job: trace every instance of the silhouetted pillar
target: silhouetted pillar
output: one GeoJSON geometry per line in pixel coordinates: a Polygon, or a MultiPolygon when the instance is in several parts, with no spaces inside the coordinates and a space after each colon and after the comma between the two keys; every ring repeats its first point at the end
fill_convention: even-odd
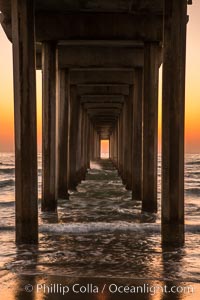
{"type": "Polygon", "coordinates": [[[95,146],[96,160],[98,157],[98,134],[95,130],[95,146]]]}
{"type": "Polygon", "coordinates": [[[150,212],[157,212],[157,163],[158,141],[158,72],[159,68],[158,61],[158,47],[157,43],[145,43],[144,60],[144,79],[143,86],[144,90],[143,117],[143,189],[142,210],[150,212]]]}
{"type": "Polygon", "coordinates": [[[38,217],[37,194],[37,145],[36,122],[36,93],[35,56],[34,17],[34,1],[30,0],[18,1],[20,0],[12,0],[12,30],[13,52],[14,89],[14,106],[15,128],[15,175],[16,183],[15,187],[16,205],[16,243],[38,243],[38,217]]]}
{"type": "Polygon", "coordinates": [[[111,132],[110,139],[112,136],[112,160],[114,163],[115,149],[115,131],[113,128],[112,134],[111,132]]]}
{"type": "Polygon", "coordinates": [[[122,176],[123,182],[126,186],[127,180],[126,182],[127,174],[126,175],[127,168],[127,152],[128,154],[127,147],[128,149],[127,140],[128,136],[127,127],[127,97],[125,97],[125,100],[123,108],[122,121],[122,136],[123,140],[122,155],[122,176]]]}
{"type": "Polygon", "coordinates": [[[121,169],[120,171],[121,167],[121,119],[122,111],[121,111],[118,121],[118,150],[119,148],[118,157],[118,169],[120,175],[121,171],[121,169]]]}
{"type": "Polygon", "coordinates": [[[84,109],[83,116],[82,126],[83,132],[83,145],[82,160],[83,168],[84,176],[87,168],[86,165],[87,165],[86,158],[87,153],[85,152],[87,152],[87,148],[85,147],[87,147],[86,142],[87,144],[86,137],[86,120],[87,114],[85,110],[84,109]]]}
{"type": "Polygon", "coordinates": [[[123,116],[124,104],[120,115],[119,123],[120,133],[119,131],[120,140],[120,144],[119,142],[120,147],[119,160],[119,172],[121,176],[123,176],[122,172],[123,174],[123,139],[124,141],[123,134],[123,116]]]}
{"type": "Polygon", "coordinates": [[[84,157],[85,145],[85,136],[84,119],[85,110],[82,105],[81,108],[81,116],[80,125],[81,127],[79,129],[81,134],[80,147],[81,145],[80,167],[80,178],[82,181],[85,177],[85,161],[84,157]]]}
{"type": "Polygon", "coordinates": [[[42,82],[43,86],[42,91],[42,152],[42,211],[54,211],[57,209],[56,190],[56,152],[55,154],[56,146],[56,82],[56,44],[47,42],[44,42],[42,46],[42,82]]]}
{"type": "Polygon", "coordinates": [[[117,161],[118,159],[118,122],[115,127],[115,147],[114,150],[115,148],[114,153],[115,166],[118,167],[117,161]]]}
{"type": "Polygon", "coordinates": [[[143,84],[143,73],[142,68],[136,68],[135,71],[134,87],[134,91],[130,91],[130,94],[133,94],[133,136],[132,159],[132,193],[132,197],[134,200],[138,200],[142,199],[142,108],[143,96],[142,92],[143,84]]]}
{"type": "Polygon", "coordinates": [[[112,159],[115,164],[115,128],[112,132],[111,136],[112,138],[112,159]]]}
{"type": "Polygon", "coordinates": [[[76,170],[77,164],[77,153],[78,127],[79,107],[77,93],[77,89],[75,85],[71,85],[70,88],[70,114],[69,118],[70,118],[69,139],[69,155],[68,159],[69,169],[69,188],[71,189],[75,189],[78,183],[76,170]]]}
{"type": "Polygon", "coordinates": [[[81,182],[82,178],[82,144],[83,136],[82,125],[83,111],[81,103],[80,105],[80,100],[78,96],[78,116],[77,123],[78,121],[77,127],[78,125],[77,138],[77,143],[76,160],[76,173],[77,183],[81,182]]]}
{"type": "Polygon", "coordinates": [[[112,152],[112,133],[111,133],[108,139],[109,139],[109,158],[111,158],[112,160],[112,155],[113,157],[112,152]]]}
{"type": "Polygon", "coordinates": [[[90,123],[88,113],[87,115],[86,123],[87,127],[87,131],[86,144],[87,149],[86,152],[87,156],[86,157],[86,172],[87,170],[90,166],[90,123]]]}
{"type": "Polygon", "coordinates": [[[68,198],[68,171],[67,173],[68,167],[68,132],[69,128],[68,124],[69,120],[68,121],[69,99],[69,74],[68,70],[61,69],[59,70],[58,87],[58,126],[57,130],[58,134],[58,146],[57,181],[57,192],[59,198],[68,198]]]}
{"type": "Polygon", "coordinates": [[[86,112],[84,108],[82,111],[82,120],[81,124],[82,130],[81,129],[82,135],[82,146],[81,157],[82,173],[82,178],[83,180],[85,176],[86,166],[86,112]]]}
{"type": "Polygon", "coordinates": [[[101,152],[100,148],[100,144],[101,140],[100,135],[101,134],[97,133],[97,157],[100,158],[101,152]]]}
{"type": "Polygon", "coordinates": [[[90,146],[91,144],[90,149],[91,156],[90,159],[93,160],[94,158],[94,127],[92,123],[93,122],[89,122],[91,123],[91,137],[90,146]]]}
{"type": "Polygon", "coordinates": [[[126,128],[127,136],[126,140],[127,146],[126,166],[126,188],[130,190],[132,190],[132,167],[132,145],[133,139],[132,141],[133,136],[132,132],[133,128],[133,92],[134,88],[131,84],[130,88],[130,92],[128,96],[127,97],[127,117],[126,115],[127,123],[126,121],[127,126],[126,128]]]}
{"type": "Polygon", "coordinates": [[[97,157],[97,150],[96,137],[96,131],[94,128],[94,141],[93,139],[94,143],[94,159],[98,158],[97,157]]]}
{"type": "Polygon", "coordinates": [[[110,137],[112,136],[112,160],[115,165],[115,130],[114,128],[110,137]]]}
{"type": "Polygon", "coordinates": [[[163,92],[162,115],[162,202],[162,235],[163,243],[184,243],[184,121],[185,99],[185,66],[186,44],[187,3],[187,0],[166,0],[165,5],[164,30],[163,76],[163,92]]]}
{"type": "Polygon", "coordinates": [[[120,115],[117,122],[117,147],[118,151],[117,158],[117,167],[119,171],[120,169],[120,144],[121,140],[120,135],[120,115]]]}

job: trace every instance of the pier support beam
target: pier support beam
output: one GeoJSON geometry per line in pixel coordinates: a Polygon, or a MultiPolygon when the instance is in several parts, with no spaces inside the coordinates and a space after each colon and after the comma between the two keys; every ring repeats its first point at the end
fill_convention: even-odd
{"type": "Polygon", "coordinates": [[[158,140],[158,72],[159,68],[158,59],[158,47],[157,43],[145,43],[144,60],[144,92],[143,115],[143,189],[142,210],[149,212],[157,212],[157,162],[158,140]]]}
{"type": "Polygon", "coordinates": [[[34,0],[28,0],[22,1],[16,0],[12,0],[12,27],[13,49],[14,86],[14,105],[15,127],[15,155],[16,201],[16,243],[38,243],[38,216],[37,193],[37,146],[36,123],[36,85],[35,62],[35,56],[34,17],[34,0]]]}
{"type": "Polygon", "coordinates": [[[77,170],[78,182],[81,182],[82,179],[84,179],[83,164],[83,156],[82,156],[84,144],[83,126],[83,117],[84,111],[82,105],[80,105],[79,114],[79,118],[78,123],[79,121],[78,128],[78,144],[77,161],[77,170]]]}
{"type": "Polygon", "coordinates": [[[162,203],[162,240],[164,244],[184,243],[184,120],[185,98],[185,69],[186,35],[187,13],[187,0],[167,0],[165,3],[164,30],[164,44],[163,67],[163,93],[162,116],[162,203]]]}
{"type": "Polygon", "coordinates": [[[142,91],[143,85],[143,69],[141,68],[135,68],[134,84],[133,99],[133,136],[132,159],[132,198],[135,200],[141,200],[142,198],[142,111],[143,95],[142,91]]]}
{"type": "Polygon", "coordinates": [[[123,141],[122,156],[122,171],[121,175],[122,177],[123,183],[126,187],[127,183],[127,165],[128,145],[127,141],[128,137],[128,130],[127,126],[128,120],[127,116],[128,106],[128,98],[126,95],[125,99],[122,112],[122,137],[123,141]]]}
{"type": "Polygon", "coordinates": [[[57,168],[57,194],[59,198],[68,199],[68,175],[67,171],[68,167],[68,124],[69,96],[69,71],[64,69],[59,70],[58,87],[58,130],[57,128],[58,136],[58,158],[57,163],[58,161],[57,168]]]}
{"type": "Polygon", "coordinates": [[[69,150],[68,161],[69,169],[68,167],[69,173],[69,189],[75,190],[78,183],[77,172],[76,174],[77,166],[77,151],[78,131],[78,127],[79,109],[79,105],[77,97],[77,88],[75,85],[71,85],[70,88],[70,106],[69,104],[70,109],[69,111],[70,115],[69,120],[70,118],[69,131],[69,150]]]}
{"type": "Polygon", "coordinates": [[[124,105],[123,103],[123,108],[119,117],[119,138],[120,136],[119,145],[119,173],[123,180],[123,151],[124,147],[123,140],[123,115],[124,105]]]}
{"type": "Polygon", "coordinates": [[[132,190],[132,137],[133,117],[133,85],[131,85],[130,88],[130,94],[127,96],[125,96],[126,106],[126,113],[125,122],[126,120],[125,127],[125,147],[126,151],[124,159],[125,177],[126,187],[128,190],[132,190]]]}
{"type": "Polygon", "coordinates": [[[42,81],[43,85],[42,114],[42,126],[43,130],[42,135],[42,211],[54,211],[57,209],[56,192],[56,156],[55,152],[56,148],[56,45],[53,43],[44,42],[42,48],[42,81]]]}
{"type": "Polygon", "coordinates": [[[84,179],[87,168],[86,156],[87,154],[86,149],[86,145],[88,141],[86,139],[86,122],[87,114],[85,110],[86,109],[83,109],[83,113],[82,128],[82,137],[83,141],[82,158],[82,168],[83,178],[81,179],[84,179]]]}

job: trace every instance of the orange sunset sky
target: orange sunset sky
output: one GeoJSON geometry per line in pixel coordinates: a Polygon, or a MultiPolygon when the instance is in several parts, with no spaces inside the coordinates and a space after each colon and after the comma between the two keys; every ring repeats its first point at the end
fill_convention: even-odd
{"type": "MultiPolygon", "coordinates": [[[[186,123],[185,127],[186,147],[186,152],[191,153],[200,153],[200,32],[200,0],[193,0],[193,5],[188,7],[188,12],[190,19],[187,31],[187,58],[186,81],[186,123]]],[[[13,118],[13,86],[12,63],[12,45],[7,39],[0,25],[0,152],[10,152],[14,150],[14,140],[13,127],[14,123],[13,118]]],[[[41,72],[37,70],[37,102],[38,124],[38,141],[39,151],[41,151],[41,72]]],[[[160,137],[161,133],[160,122],[160,114],[159,117],[159,150],[160,148],[160,137]]],[[[160,87],[159,96],[159,101],[161,104],[161,87],[160,87]]],[[[162,74],[162,70],[160,70],[160,74],[162,74]]],[[[161,111],[161,107],[159,107],[159,111],[161,111]]],[[[161,79],[160,81],[160,86],[161,86],[161,79]]]]}

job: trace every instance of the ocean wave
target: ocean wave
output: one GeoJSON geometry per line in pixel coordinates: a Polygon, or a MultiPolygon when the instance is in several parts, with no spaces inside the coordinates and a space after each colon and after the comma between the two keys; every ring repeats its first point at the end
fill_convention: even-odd
{"type": "Polygon", "coordinates": [[[200,165],[200,160],[196,160],[198,161],[192,161],[186,162],[186,165],[200,165]]]}
{"type": "Polygon", "coordinates": [[[15,170],[15,168],[6,168],[4,169],[0,169],[0,175],[7,174],[14,174],[15,170]]]}
{"type": "Polygon", "coordinates": [[[10,166],[14,167],[15,165],[15,163],[13,162],[6,163],[0,162],[0,165],[3,166],[10,166]]]}
{"type": "MultiPolygon", "coordinates": [[[[53,223],[51,224],[47,224],[39,225],[39,233],[52,233],[57,235],[68,234],[91,234],[103,232],[111,233],[118,232],[128,233],[129,232],[145,233],[156,234],[161,234],[161,225],[156,223],[155,224],[149,223],[139,223],[141,224],[136,223],[120,222],[121,223],[115,222],[110,223],[104,222],[93,222],[89,223],[80,223],[58,224],[53,223]]],[[[189,233],[198,234],[200,233],[200,225],[194,224],[185,225],[185,234],[189,233]]],[[[0,224],[0,231],[14,231],[16,227],[0,224]]]]}
{"type": "Polygon", "coordinates": [[[67,233],[76,234],[83,233],[81,234],[91,233],[106,232],[110,233],[115,232],[139,232],[143,231],[148,232],[159,233],[160,231],[160,225],[158,224],[140,224],[124,222],[114,222],[110,223],[104,222],[93,222],[89,223],[81,223],[59,224],[49,224],[41,225],[40,228],[40,232],[42,233],[46,233],[63,234],[67,233]]]}
{"type": "Polygon", "coordinates": [[[0,223],[0,231],[14,231],[15,230],[15,226],[11,226],[1,225],[0,223]]]}
{"type": "Polygon", "coordinates": [[[200,196],[200,188],[188,188],[184,191],[188,194],[190,194],[194,196],[197,195],[195,196],[200,196]]]}
{"type": "Polygon", "coordinates": [[[7,179],[9,180],[1,180],[0,183],[0,187],[14,186],[15,181],[11,179],[7,179]]]}
{"type": "MultiPolygon", "coordinates": [[[[143,223],[137,224],[139,223],[117,222],[108,223],[106,222],[92,222],[90,223],[82,223],[60,224],[49,224],[41,225],[40,228],[40,232],[43,233],[66,234],[64,233],[77,234],[81,233],[83,234],[88,233],[109,232],[107,233],[118,232],[136,232],[140,233],[142,232],[146,233],[159,234],[161,231],[161,225],[156,223],[155,224],[149,223],[143,223]]],[[[185,226],[186,232],[199,233],[200,231],[200,225],[187,225],[185,226]]]]}
{"type": "Polygon", "coordinates": [[[5,202],[0,202],[0,207],[11,207],[15,205],[15,201],[9,201],[5,202]]]}
{"type": "Polygon", "coordinates": [[[200,171],[197,171],[193,170],[191,171],[187,171],[185,175],[185,177],[192,177],[198,175],[200,175],[200,171]]]}

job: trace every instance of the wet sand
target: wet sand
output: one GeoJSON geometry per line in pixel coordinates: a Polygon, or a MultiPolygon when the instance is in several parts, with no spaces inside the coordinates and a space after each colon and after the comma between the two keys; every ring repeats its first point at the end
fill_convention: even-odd
{"type": "Polygon", "coordinates": [[[175,299],[180,300],[200,300],[200,284],[192,282],[182,282],[178,281],[174,282],[170,281],[148,280],[141,280],[126,278],[121,279],[117,278],[108,279],[104,278],[72,278],[64,276],[52,276],[30,275],[26,274],[22,275],[6,274],[1,279],[0,300],[56,300],[65,299],[76,300],[80,299],[85,300],[107,300],[114,299],[119,300],[123,299],[150,300],[171,300],[175,299]],[[177,292],[177,287],[180,292],[177,292]]]}

